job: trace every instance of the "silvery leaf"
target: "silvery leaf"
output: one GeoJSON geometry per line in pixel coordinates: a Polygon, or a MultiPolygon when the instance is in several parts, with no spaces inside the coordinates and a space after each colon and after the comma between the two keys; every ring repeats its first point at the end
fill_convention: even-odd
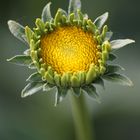
{"type": "Polygon", "coordinates": [[[32,62],[32,60],[30,56],[22,55],[17,55],[9,59],[7,59],[7,61],[21,66],[29,66],[32,62]]]}
{"type": "Polygon", "coordinates": [[[77,11],[77,9],[81,9],[81,0],[69,0],[69,3],[68,14],[72,13],[76,13],[77,11]]]}
{"type": "Polygon", "coordinates": [[[43,86],[44,83],[38,82],[40,83],[35,82],[31,82],[33,83],[30,83],[22,90],[21,97],[26,98],[24,97],[30,96],[36,93],[41,90],[42,90],[43,86]]]}
{"type": "Polygon", "coordinates": [[[111,82],[115,82],[122,85],[127,86],[133,86],[133,84],[131,80],[127,77],[124,75],[123,75],[116,73],[112,73],[114,74],[105,75],[101,76],[106,80],[107,80],[111,82]]]}
{"type": "Polygon", "coordinates": [[[107,20],[108,18],[109,13],[107,12],[102,15],[96,18],[94,22],[95,24],[98,28],[99,29],[101,29],[107,20]]]}
{"type": "Polygon", "coordinates": [[[45,24],[46,21],[51,21],[52,19],[50,8],[51,4],[51,2],[49,2],[44,8],[42,12],[42,20],[45,24]]]}
{"type": "Polygon", "coordinates": [[[25,34],[25,28],[23,26],[16,22],[12,20],[9,20],[8,23],[9,29],[14,36],[23,42],[27,44],[27,40],[25,34]]]}
{"type": "Polygon", "coordinates": [[[135,41],[130,39],[117,39],[119,40],[115,40],[111,41],[111,48],[114,49],[119,49],[129,44],[134,43],[135,43],[135,41]]]}

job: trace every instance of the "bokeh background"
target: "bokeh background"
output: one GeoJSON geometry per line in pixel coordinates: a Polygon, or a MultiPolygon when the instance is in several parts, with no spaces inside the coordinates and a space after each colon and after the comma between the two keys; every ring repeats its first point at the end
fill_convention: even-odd
{"type": "MultiPolygon", "coordinates": [[[[35,19],[41,15],[42,9],[49,0],[0,0],[0,140],[75,140],[75,135],[70,106],[68,97],[59,105],[55,108],[53,105],[54,101],[54,95],[41,93],[21,100],[20,93],[23,87],[27,84],[25,81],[28,77],[31,71],[26,68],[17,66],[6,62],[6,59],[22,52],[27,47],[11,35],[7,26],[7,21],[11,19],[15,20],[25,26],[26,24],[33,28],[35,19]]],[[[92,117],[92,123],[95,129],[97,140],[140,140],[140,16],[140,0],[82,0],[83,7],[83,11],[88,13],[91,19],[93,19],[107,11],[111,14],[108,23],[110,30],[114,31],[114,38],[131,38],[136,40],[136,44],[128,46],[116,52],[119,57],[115,62],[124,66],[126,70],[125,72],[132,80],[135,85],[131,88],[112,84],[107,82],[105,92],[103,89],[99,88],[102,103],[100,105],[94,101],[87,99],[89,111],[92,117]]],[[[52,13],[54,14],[57,8],[61,7],[66,10],[68,5],[68,0],[52,0],[52,13]]]]}

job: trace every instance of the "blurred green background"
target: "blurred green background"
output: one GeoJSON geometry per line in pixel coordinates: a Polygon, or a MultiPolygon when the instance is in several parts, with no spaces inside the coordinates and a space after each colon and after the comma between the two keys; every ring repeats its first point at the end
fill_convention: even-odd
{"type": "MultiPolygon", "coordinates": [[[[11,35],[7,26],[7,21],[11,19],[15,20],[25,26],[26,24],[33,28],[35,19],[41,15],[42,9],[49,0],[0,0],[0,140],[74,140],[75,135],[71,112],[68,97],[59,105],[55,108],[53,105],[54,101],[54,95],[51,95],[43,93],[34,95],[25,99],[21,99],[20,94],[23,87],[27,84],[25,81],[31,72],[31,71],[26,68],[17,66],[6,62],[6,59],[22,52],[27,47],[11,35]]],[[[136,44],[128,46],[116,52],[119,57],[115,62],[124,66],[126,70],[125,73],[131,78],[134,83],[134,87],[130,88],[112,84],[107,82],[105,91],[100,88],[99,89],[102,102],[103,103],[99,104],[87,98],[88,107],[92,117],[92,124],[94,124],[97,140],[140,140],[140,61],[140,38],[140,7],[140,0],[82,0],[83,7],[83,11],[88,13],[91,19],[93,19],[107,11],[111,14],[108,23],[110,30],[114,31],[114,38],[131,38],[136,40],[136,44]]],[[[67,10],[68,0],[52,0],[52,10],[54,15],[55,11],[60,7],[67,10]]]]}

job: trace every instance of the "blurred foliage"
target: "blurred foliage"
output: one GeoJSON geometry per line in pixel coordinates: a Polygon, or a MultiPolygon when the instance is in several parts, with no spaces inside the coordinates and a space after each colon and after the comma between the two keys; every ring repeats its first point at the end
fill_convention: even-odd
{"type": "MultiPolygon", "coordinates": [[[[0,75],[0,140],[49,140],[74,140],[74,130],[69,102],[68,98],[56,108],[52,104],[53,100],[52,95],[41,93],[25,99],[21,99],[20,96],[21,89],[26,85],[26,79],[30,73],[27,69],[10,64],[6,62],[6,59],[16,54],[20,54],[26,46],[12,36],[9,31],[7,25],[7,21],[11,19],[15,20],[23,25],[28,25],[33,27],[34,25],[35,18],[39,17],[44,6],[49,1],[45,0],[26,0],[22,1],[16,0],[1,0],[0,9],[0,75]]],[[[107,1],[99,0],[82,0],[84,12],[87,12],[92,19],[107,11],[111,14],[108,23],[112,31],[114,31],[114,37],[121,38],[131,38],[137,40],[135,45],[128,46],[116,52],[119,56],[117,62],[125,67],[127,75],[129,75],[134,83],[134,87],[131,88],[114,85],[107,83],[107,88],[105,91],[99,88],[102,94],[101,95],[102,103],[98,104],[92,101],[87,98],[87,102],[94,122],[97,136],[97,140],[140,140],[140,134],[139,132],[140,128],[140,95],[139,93],[140,89],[139,85],[140,81],[140,67],[139,63],[140,57],[139,53],[140,51],[140,41],[139,39],[140,33],[139,29],[140,21],[139,15],[140,11],[140,0],[105,0],[107,1]]],[[[67,10],[68,1],[64,0],[52,0],[52,8],[53,14],[59,6],[67,10]]]]}

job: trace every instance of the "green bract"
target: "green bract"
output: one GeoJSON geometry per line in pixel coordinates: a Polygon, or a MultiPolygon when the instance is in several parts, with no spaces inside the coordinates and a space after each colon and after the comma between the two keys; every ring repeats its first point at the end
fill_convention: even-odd
{"type": "Polygon", "coordinates": [[[23,66],[26,66],[31,69],[36,69],[37,71],[31,75],[29,77],[27,80],[28,84],[22,91],[22,98],[33,94],[41,90],[48,92],[52,92],[52,91],[56,93],[55,106],[66,96],[68,92],[77,96],[78,97],[83,93],[85,93],[92,97],[98,101],[99,97],[96,88],[96,83],[104,87],[104,80],[108,80],[108,81],[120,83],[122,85],[126,85],[131,86],[132,82],[125,76],[119,73],[120,70],[124,70],[120,65],[114,65],[110,63],[117,58],[113,51],[119,49],[131,43],[133,43],[136,41],[129,39],[125,39],[111,40],[113,33],[109,31],[107,25],[104,25],[108,17],[108,13],[107,12],[96,19],[92,22],[88,17],[88,15],[81,12],[81,4],[80,0],[70,0],[69,5],[68,12],[64,11],[65,10],[59,8],[54,18],[51,15],[50,7],[51,3],[48,3],[43,10],[41,19],[36,19],[36,27],[31,30],[27,25],[25,28],[18,23],[12,20],[8,21],[9,28],[12,34],[19,39],[25,43],[30,46],[28,49],[23,52],[23,55],[17,55],[7,61],[23,66]],[[94,64],[92,63],[87,71],[81,71],[74,73],[70,73],[68,72],[61,74],[54,70],[51,65],[46,64],[43,59],[40,55],[41,51],[41,38],[45,35],[52,34],[58,27],[76,27],[81,29],[85,32],[93,34],[93,38],[96,42],[98,51],[96,55],[99,56],[98,64],[94,64]]]}

